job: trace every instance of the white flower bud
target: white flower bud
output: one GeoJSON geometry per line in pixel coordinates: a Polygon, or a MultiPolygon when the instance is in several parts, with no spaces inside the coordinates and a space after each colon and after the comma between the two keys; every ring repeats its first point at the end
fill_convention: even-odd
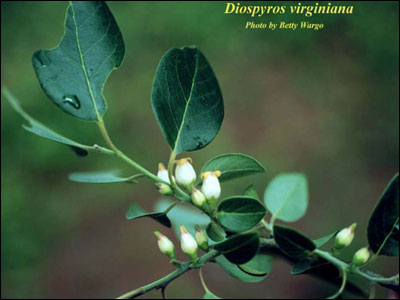
{"type": "Polygon", "coordinates": [[[192,192],[191,198],[194,205],[195,205],[200,208],[205,209],[206,205],[207,204],[206,199],[202,192],[201,192],[197,189],[194,188],[192,192]]]}
{"type": "Polygon", "coordinates": [[[211,206],[215,205],[215,200],[218,199],[221,193],[221,187],[218,178],[221,174],[220,170],[213,172],[206,172],[201,174],[203,181],[202,187],[202,191],[211,206]]]}
{"type": "Polygon", "coordinates": [[[205,234],[203,230],[202,231],[198,225],[196,225],[195,228],[195,238],[198,245],[203,251],[207,251],[209,247],[208,242],[208,238],[206,234],[205,234]]]}
{"type": "Polygon", "coordinates": [[[185,158],[177,160],[177,165],[175,170],[175,174],[176,180],[179,184],[181,184],[190,189],[191,185],[195,182],[196,178],[196,174],[194,169],[191,163],[192,163],[192,159],[190,158],[185,158]]]}
{"type": "Polygon", "coordinates": [[[183,224],[180,226],[181,236],[181,248],[184,253],[189,256],[189,258],[193,261],[195,261],[197,257],[198,245],[196,241],[193,237],[186,229],[183,224]]]}
{"type": "Polygon", "coordinates": [[[170,182],[168,172],[163,163],[159,163],[158,168],[158,170],[157,177],[170,184],[170,182]]]}
{"type": "Polygon", "coordinates": [[[155,231],[154,234],[157,237],[158,245],[159,248],[162,253],[165,254],[172,259],[176,259],[175,258],[174,244],[164,235],[157,231],[155,231]]]}
{"type": "Polygon", "coordinates": [[[339,249],[346,247],[350,245],[354,237],[354,234],[357,223],[353,223],[352,225],[348,227],[341,230],[336,236],[334,244],[334,248],[339,249]]]}
{"type": "Polygon", "coordinates": [[[368,260],[370,256],[370,252],[368,248],[367,247],[363,247],[356,252],[353,257],[353,265],[356,266],[360,266],[366,263],[368,260]]]}

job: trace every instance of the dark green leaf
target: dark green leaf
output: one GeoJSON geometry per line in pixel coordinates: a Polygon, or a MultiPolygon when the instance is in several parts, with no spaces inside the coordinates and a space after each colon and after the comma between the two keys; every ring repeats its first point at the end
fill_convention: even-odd
{"type": "Polygon", "coordinates": [[[306,212],[308,204],[308,195],[307,180],[304,174],[290,173],[276,176],[267,187],[264,198],[264,202],[269,211],[273,214],[274,218],[280,219],[286,222],[294,222],[301,218],[306,212]]]}
{"type": "Polygon", "coordinates": [[[214,245],[214,249],[215,249],[223,253],[224,256],[231,262],[237,264],[243,264],[247,262],[253,258],[256,254],[258,250],[259,240],[259,232],[253,232],[251,233],[241,234],[237,234],[225,240],[214,245]]]}
{"type": "Polygon", "coordinates": [[[230,154],[225,154],[219,155],[213,158],[206,163],[201,169],[201,173],[208,171],[214,171],[218,170],[221,171],[221,175],[219,178],[220,181],[224,181],[258,173],[265,172],[265,168],[256,160],[250,156],[238,153],[232,153],[230,154]]]}
{"type": "Polygon", "coordinates": [[[31,60],[42,88],[47,95],[56,105],[69,114],[85,120],[96,120],[104,114],[107,106],[103,94],[103,87],[107,78],[113,69],[118,68],[122,63],[125,51],[122,35],[114,18],[106,4],[102,1],[72,1],[68,7],[65,23],[65,33],[57,47],[51,50],[42,50],[35,52],[31,60]]]}
{"type": "MultiPolygon", "coordinates": [[[[194,236],[195,232],[195,224],[199,225],[204,231],[210,220],[210,219],[206,214],[202,213],[198,210],[193,209],[192,206],[186,206],[182,204],[176,207],[167,214],[173,226],[175,233],[178,238],[180,237],[180,233],[179,226],[184,225],[189,232],[194,236]]],[[[165,199],[161,199],[156,202],[155,209],[157,211],[163,211],[167,209],[173,202],[169,200],[165,199]]]]}
{"type": "Polygon", "coordinates": [[[216,258],[216,260],[217,264],[228,274],[232,277],[247,283],[256,283],[261,281],[266,277],[264,276],[254,276],[246,273],[241,270],[237,265],[230,262],[223,256],[220,256],[216,258]]]}
{"type": "Polygon", "coordinates": [[[254,187],[254,185],[250,185],[244,190],[243,194],[246,196],[248,196],[258,200],[258,201],[260,200],[258,196],[257,192],[254,187]]]}
{"type": "Polygon", "coordinates": [[[279,248],[285,253],[289,256],[298,259],[302,259],[308,256],[311,252],[315,250],[316,247],[312,240],[305,236],[301,233],[293,229],[286,227],[275,225],[273,229],[274,238],[279,248]]]}
{"type": "Polygon", "coordinates": [[[8,90],[9,89],[4,88],[2,92],[7,100],[17,113],[21,115],[26,121],[28,121],[30,126],[23,125],[23,128],[30,132],[47,139],[70,146],[71,146],[78,155],[82,156],[86,156],[88,153],[88,151],[93,149],[93,147],[85,145],[79,143],[69,139],[53,131],[34,119],[23,110],[18,101],[8,90]]]}
{"type": "Polygon", "coordinates": [[[261,276],[265,278],[270,272],[271,268],[272,261],[272,257],[266,254],[262,253],[258,253],[257,255],[253,257],[250,261],[245,264],[239,265],[237,266],[244,272],[254,276],[261,276]]]}
{"type": "Polygon", "coordinates": [[[318,271],[314,269],[319,268],[325,272],[326,272],[325,268],[333,268],[335,275],[337,270],[336,267],[329,262],[324,259],[316,258],[312,257],[307,257],[299,261],[292,267],[291,272],[292,275],[298,275],[306,273],[309,273],[313,269],[314,273],[318,271]]]}
{"type": "Polygon", "coordinates": [[[172,204],[164,210],[159,212],[151,212],[149,213],[144,211],[136,202],[132,203],[127,212],[125,217],[129,220],[141,218],[145,217],[149,217],[155,220],[168,228],[171,227],[171,223],[168,217],[167,216],[168,212],[177,204],[175,203],[172,204]]]}
{"type": "Polygon", "coordinates": [[[321,248],[322,247],[335,237],[338,232],[338,231],[335,232],[330,234],[326,236],[322,237],[318,239],[313,240],[313,241],[317,248],[321,248]]]}
{"type": "Polygon", "coordinates": [[[378,253],[378,255],[397,256],[399,255],[399,180],[399,174],[397,173],[387,186],[374,209],[370,217],[368,225],[368,241],[371,248],[374,253],[378,253]]]}
{"type": "Polygon", "coordinates": [[[216,217],[220,225],[221,225],[231,232],[238,232],[245,231],[252,228],[259,223],[266,214],[266,210],[264,206],[257,200],[253,198],[246,196],[236,196],[224,199],[218,206],[217,210],[216,217]]]}
{"type": "Polygon", "coordinates": [[[152,104],[154,113],[165,138],[172,150],[176,153],[198,150],[209,144],[216,136],[221,126],[224,115],[224,109],[222,97],[218,82],[209,63],[201,52],[196,48],[185,47],[180,49],[176,48],[170,49],[162,58],[157,69],[154,80],[152,90],[152,104]]]}
{"type": "Polygon", "coordinates": [[[214,241],[218,242],[223,240],[226,236],[225,232],[221,226],[214,222],[210,222],[207,226],[206,231],[209,238],[214,241]]]}
{"type": "Polygon", "coordinates": [[[137,177],[137,175],[136,175],[128,177],[121,177],[117,175],[119,171],[103,171],[99,172],[81,172],[71,173],[68,178],[72,181],[86,183],[114,183],[129,182],[138,183],[133,179],[137,177]]]}

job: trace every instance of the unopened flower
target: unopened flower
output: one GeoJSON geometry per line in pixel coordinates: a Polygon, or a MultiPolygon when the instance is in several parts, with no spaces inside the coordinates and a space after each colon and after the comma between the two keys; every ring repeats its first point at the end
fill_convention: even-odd
{"type": "Polygon", "coordinates": [[[157,177],[170,184],[170,182],[168,172],[163,163],[159,163],[158,168],[157,177]]]}
{"type": "Polygon", "coordinates": [[[191,198],[193,203],[194,204],[198,207],[202,209],[206,209],[205,208],[207,204],[206,199],[203,193],[197,189],[194,188],[192,192],[191,198]]]}
{"type": "MultiPolygon", "coordinates": [[[[168,172],[163,163],[159,163],[157,177],[161,179],[166,182],[170,183],[168,172]]],[[[173,194],[173,192],[172,188],[168,185],[164,183],[156,183],[156,185],[160,193],[168,196],[173,194]]]]}
{"type": "Polygon", "coordinates": [[[354,254],[353,259],[352,261],[354,266],[360,266],[366,263],[368,260],[370,256],[370,252],[368,248],[366,247],[364,247],[360,249],[354,254]]]}
{"type": "Polygon", "coordinates": [[[201,174],[203,181],[202,187],[202,191],[211,206],[215,205],[215,200],[218,199],[221,193],[221,188],[218,177],[222,176],[220,171],[215,171],[213,172],[205,172],[201,174]]]}
{"type": "Polygon", "coordinates": [[[346,247],[350,245],[354,237],[355,229],[357,224],[355,223],[352,224],[352,225],[348,227],[341,230],[336,236],[334,244],[334,248],[339,249],[346,247]]]}
{"type": "Polygon", "coordinates": [[[209,247],[208,242],[208,238],[204,231],[197,225],[195,227],[195,238],[198,245],[203,251],[207,251],[209,247]]]}
{"type": "Polygon", "coordinates": [[[194,183],[196,179],[196,174],[194,169],[191,163],[192,163],[192,159],[190,158],[184,158],[177,160],[177,163],[175,171],[175,173],[176,181],[180,184],[190,189],[191,187],[194,183]]]}
{"type": "Polygon", "coordinates": [[[164,235],[157,231],[155,231],[154,234],[157,237],[158,245],[159,248],[162,253],[165,254],[172,259],[176,259],[175,258],[174,244],[164,235]]]}
{"type": "Polygon", "coordinates": [[[196,241],[193,237],[186,229],[183,224],[180,226],[181,236],[181,248],[184,253],[189,256],[189,258],[193,261],[195,261],[197,257],[198,245],[196,241]]]}

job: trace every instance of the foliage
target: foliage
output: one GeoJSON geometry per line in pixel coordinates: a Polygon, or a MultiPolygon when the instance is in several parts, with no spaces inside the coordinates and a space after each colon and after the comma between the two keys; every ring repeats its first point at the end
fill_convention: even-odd
{"type": "MultiPolygon", "coordinates": [[[[340,296],[344,290],[353,285],[347,284],[347,274],[353,274],[366,279],[372,284],[398,289],[398,276],[384,277],[348,263],[338,257],[337,249],[323,251],[318,249],[328,244],[336,236],[336,232],[314,241],[295,229],[275,224],[277,220],[294,223],[305,215],[308,205],[308,184],[305,174],[293,173],[278,174],[268,185],[264,195],[264,205],[259,199],[253,186],[247,187],[242,195],[234,195],[221,200],[207,198],[204,206],[194,208],[184,207],[184,203],[191,203],[192,189],[205,189],[207,177],[214,173],[213,189],[221,188],[219,183],[265,171],[264,167],[255,159],[245,154],[233,153],[218,155],[207,162],[201,169],[202,176],[188,185],[179,184],[174,178],[177,154],[199,150],[207,146],[219,132],[224,116],[223,98],[216,76],[205,56],[197,47],[172,48],[162,57],[155,74],[151,99],[155,116],[171,152],[166,177],[152,173],[122,152],[111,140],[103,120],[107,105],[102,93],[106,80],[113,69],[121,66],[125,51],[122,35],[112,14],[104,2],[91,1],[87,2],[70,2],[65,23],[65,34],[57,47],[51,50],[41,50],[33,54],[32,62],[42,89],[53,102],[66,113],[97,124],[108,148],[96,145],[87,146],[57,134],[28,115],[20,106],[17,100],[8,90],[4,90],[4,95],[16,111],[28,121],[31,127],[23,127],[36,135],[70,146],[82,157],[91,151],[113,156],[123,160],[140,174],[122,177],[111,171],[98,172],[74,173],[68,177],[73,181],[89,183],[110,183],[135,182],[137,177],[144,176],[154,181],[161,193],[176,199],[172,204],[163,200],[158,202],[155,212],[145,212],[137,203],[133,203],[125,215],[128,220],[149,217],[167,227],[173,226],[178,236],[178,227],[194,235],[196,225],[207,234],[209,246],[203,255],[191,262],[171,261],[177,270],[150,284],[123,295],[122,298],[133,298],[154,289],[162,289],[163,293],[170,282],[190,270],[201,268],[207,263],[215,261],[228,275],[245,282],[259,282],[270,274],[273,257],[278,255],[295,264],[291,273],[297,275],[315,271],[322,266],[330,268],[338,272],[325,272],[319,276],[336,284],[337,274],[341,274],[342,281],[335,297],[340,296]],[[268,211],[271,215],[269,222],[265,219],[268,211]],[[167,193],[165,187],[173,192],[167,193]]],[[[398,175],[396,175],[383,194],[371,216],[368,227],[368,241],[374,256],[367,264],[373,261],[379,255],[398,256],[399,209],[398,184],[398,175]]],[[[192,257],[197,254],[197,244],[181,246],[185,253],[192,257]],[[192,246],[194,252],[188,253],[192,246]]],[[[219,299],[206,286],[201,275],[206,299],[219,299]]]]}

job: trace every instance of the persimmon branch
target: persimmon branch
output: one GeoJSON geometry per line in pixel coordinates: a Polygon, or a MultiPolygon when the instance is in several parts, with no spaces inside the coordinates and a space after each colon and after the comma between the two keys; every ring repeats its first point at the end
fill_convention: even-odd
{"type": "Polygon", "coordinates": [[[185,262],[181,264],[177,269],[160,279],[136,289],[126,293],[116,299],[132,299],[136,298],[141,295],[145,294],[153,290],[161,289],[165,289],[168,285],[170,283],[174,280],[178,278],[190,270],[199,268],[219,255],[221,254],[215,250],[213,250],[198,258],[198,259],[195,263],[191,262],[185,262]]]}

